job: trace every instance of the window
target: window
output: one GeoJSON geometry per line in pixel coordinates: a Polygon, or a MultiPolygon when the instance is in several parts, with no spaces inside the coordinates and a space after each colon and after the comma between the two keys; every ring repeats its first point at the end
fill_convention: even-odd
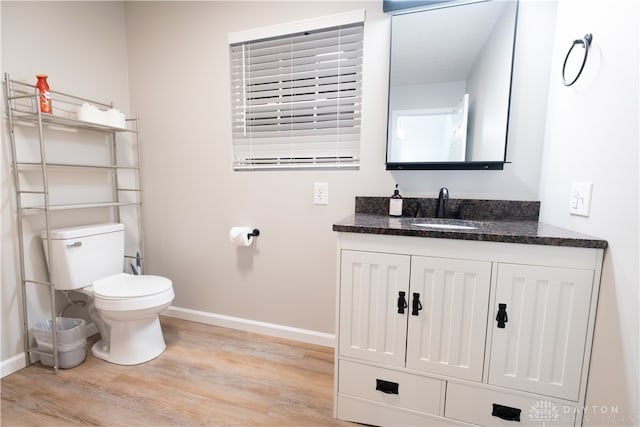
{"type": "Polygon", "coordinates": [[[233,159],[234,169],[286,168],[291,167],[359,167],[361,106],[362,52],[364,11],[321,19],[290,24],[286,35],[273,35],[278,29],[281,33],[284,28],[272,27],[247,32],[230,34],[233,159]]]}

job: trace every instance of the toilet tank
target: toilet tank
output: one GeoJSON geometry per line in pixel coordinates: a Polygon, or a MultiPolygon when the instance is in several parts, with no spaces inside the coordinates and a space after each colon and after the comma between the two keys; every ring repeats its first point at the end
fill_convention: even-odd
{"type": "MultiPolygon", "coordinates": [[[[124,258],[124,225],[117,223],[107,223],[51,230],[51,246],[52,253],[50,271],[50,279],[57,290],[68,290],[82,288],[90,285],[96,280],[123,272],[124,258]]],[[[41,235],[47,259],[49,261],[46,229],[41,235]]]]}

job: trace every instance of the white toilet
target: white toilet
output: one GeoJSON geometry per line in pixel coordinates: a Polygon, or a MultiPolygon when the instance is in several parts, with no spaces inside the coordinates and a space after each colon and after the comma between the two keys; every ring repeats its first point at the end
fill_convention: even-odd
{"type": "MultiPolygon", "coordinates": [[[[102,338],[91,347],[94,356],[112,363],[123,365],[132,365],[146,362],[160,355],[166,347],[159,321],[159,314],[170,305],[175,296],[171,281],[165,277],[146,275],[139,276],[123,273],[124,253],[124,225],[110,223],[51,230],[52,255],[50,273],[51,279],[57,290],[72,290],[84,293],[89,297],[88,313],[98,328],[102,338]]],[[[45,252],[49,258],[46,231],[42,235],[45,252]]]]}

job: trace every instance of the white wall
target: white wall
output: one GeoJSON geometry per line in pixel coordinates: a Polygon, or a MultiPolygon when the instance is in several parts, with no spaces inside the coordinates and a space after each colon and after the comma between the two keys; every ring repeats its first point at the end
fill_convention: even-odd
{"type": "Polygon", "coordinates": [[[335,275],[335,236],[331,230],[332,222],[353,212],[354,194],[367,194],[372,188],[393,189],[390,176],[371,164],[384,162],[387,56],[388,22],[382,19],[379,3],[318,2],[141,2],[126,4],[132,108],[142,114],[144,130],[145,202],[149,271],[171,277],[176,291],[174,306],[323,332],[333,332],[335,275]],[[322,16],[366,7],[369,16],[365,31],[363,132],[363,166],[360,171],[231,171],[231,153],[228,33],[269,25],[322,16]],[[234,248],[228,241],[229,229],[235,225],[248,225],[260,228],[261,234],[253,248],[234,248]],[[329,182],[329,206],[312,205],[313,182],[329,182]]]}
{"type": "MultiPolygon", "coordinates": [[[[112,101],[124,112],[128,112],[129,97],[123,4],[114,2],[19,2],[1,1],[2,73],[10,73],[12,79],[36,84],[35,73],[48,73],[50,89],[108,102],[112,101]]],[[[5,103],[3,95],[2,154],[1,172],[2,188],[2,205],[1,220],[2,239],[1,334],[0,353],[2,373],[23,362],[22,322],[21,312],[19,260],[16,225],[16,211],[8,133],[5,117],[5,103]]],[[[31,278],[46,278],[41,244],[38,235],[43,226],[42,217],[31,216],[25,223],[26,245],[28,249],[27,264],[31,278]]],[[[29,318],[31,325],[49,318],[48,291],[30,285],[29,318]]],[[[77,184],[87,176],[74,179],[72,175],[64,192],[51,194],[54,199],[69,197],[71,192],[79,190],[77,184]]],[[[76,150],[60,147],[47,153],[59,160],[67,160],[77,154],[76,150]]],[[[74,221],[79,225],[92,221],[88,212],[82,212],[74,221]]],[[[66,137],[58,135],[58,141],[77,139],[76,135],[66,133],[66,137]]],[[[84,188],[89,193],[96,187],[84,188]]],[[[94,212],[97,217],[103,216],[94,212]]]]}
{"type": "Polygon", "coordinates": [[[638,385],[639,381],[639,257],[639,121],[638,25],[640,18],[638,3],[634,1],[562,0],[558,6],[557,23],[550,88],[540,190],[541,217],[543,221],[604,238],[610,243],[605,255],[587,400],[588,408],[585,425],[606,425],[616,423],[635,425],[640,421],[638,385]],[[593,34],[593,43],[583,75],[573,87],[565,87],[561,84],[560,73],[565,55],[574,39],[583,37],[588,32],[593,34]],[[570,216],[568,212],[571,182],[593,182],[593,189],[590,218],[570,216]],[[601,415],[602,409],[610,411],[607,415],[601,415]],[[619,412],[610,416],[613,407],[619,412]]]}

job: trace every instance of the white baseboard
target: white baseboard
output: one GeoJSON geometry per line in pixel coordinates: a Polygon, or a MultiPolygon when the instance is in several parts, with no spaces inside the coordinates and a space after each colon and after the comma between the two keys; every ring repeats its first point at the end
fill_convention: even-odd
{"type": "Polygon", "coordinates": [[[4,378],[6,376],[18,371],[22,369],[26,366],[26,361],[24,353],[20,353],[7,359],[0,362],[0,378],[4,378]]]}
{"type": "Polygon", "coordinates": [[[269,323],[212,313],[171,306],[162,314],[171,317],[234,329],[287,339],[334,348],[335,346],[335,335],[326,333],[269,323]]]}

